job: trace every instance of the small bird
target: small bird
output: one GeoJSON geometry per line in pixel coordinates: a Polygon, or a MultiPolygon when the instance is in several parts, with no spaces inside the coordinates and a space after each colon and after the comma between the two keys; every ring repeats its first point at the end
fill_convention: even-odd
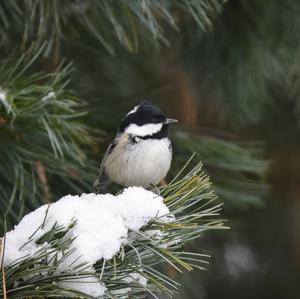
{"type": "Polygon", "coordinates": [[[158,185],[161,180],[165,178],[170,167],[172,158],[172,148],[170,139],[168,137],[168,125],[178,121],[174,119],[168,119],[160,109],[147,101],[143,101],[133,108],[123,119],[115,138],[109,146],[102,160],[98,177],[93,186],[100,192],[104,192],[112,181],[124,187],[135,186],[141,186],[145,188],[158,185]]]}

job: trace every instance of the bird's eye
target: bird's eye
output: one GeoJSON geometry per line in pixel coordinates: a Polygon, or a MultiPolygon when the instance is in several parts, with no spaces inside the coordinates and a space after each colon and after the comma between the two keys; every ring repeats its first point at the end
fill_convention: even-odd
{"type": "Polygon", "coordinates": [[[158,119],[153,118],[151,122],[154,123],[158,123],[159,122],[158,119]]]}

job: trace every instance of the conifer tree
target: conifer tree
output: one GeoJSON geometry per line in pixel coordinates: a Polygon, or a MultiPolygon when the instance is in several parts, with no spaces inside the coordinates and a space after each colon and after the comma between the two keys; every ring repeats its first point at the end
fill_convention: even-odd
{"type": "MultiPolygon", "coordinates": [[[[164,54],[178,48],[178,38],[188,25],[200,35],[201,41],[209,49],[211,35],[216,25],[227,5],[220,0],[182,1],[113,1],[77,0],[73,1],[11,0],[0,3],[1,60],[0,85],[0,185],[1,235],[12,228],[24,215],[46,203],[50,203],[69,193],[76,194],[92,191],[91,186],[96,176],[100,152],[104,155],[105,133],[114,131],[124,109],[146,94],[153,95],[162,87],[154,80],[161,71],[159,67],[164,54]],[[149,80],[139,76],[139,71],[148,74],[149,80]]],[[[157,265],[165,261],[177,269],[181,267],[188,269],[203,267],[193,260],[200,258],[195,254],[182,251],[182,246],[208,229],[223,228],[222,221],[215,218],[219,211],[219,205],[210,203],[215,199],[207,178],[202,174],[196,161],[204,160],[204,168],[211,177],[214,188],[220,199],[235,207],[243,207],[260,203],[267,189],[264,178],[269,163],[262,158],[260,146],[254,144],[244,146],[235,140],[183,129],[174,134],[174,166],[169,179],[175,176],[193,152],[197,157],[191,162],[195,168],[186,175],[162,187],[162,194],[179,222],[172,226],[156,222],[149,224],[150,229],[160,228],[170,233],[171,241],[179,237],[180,242],[164,251],[150,238],[134,244],[135,249],[125,248],[125,258],[120,253],[105,266],[101,260],[97,266],[98,273],[109,287],[105,298],[126,298],[128,294],[117,293],[130,286],[131,298],[142,298],[148,292],[162,291],[171,295],[178,286],[175,282],[157,271],[157,265]],[[125,283],[123,278],[136,270],[141,258],[143,269],[140,274],[149,281],[146,288],[135,282],[125,283]],[[149,255],[149,247],[155,252],[149,255]]],[[[43,237],[55,257],[53,264],[47,262],[47,253],[41,251],[35,256],[17,261],[2,271],[1,295],[16,298],[41,296],[50,297],[68,295],[79,296],[83,294],[61,287],[59,282],[80,276],[85,277],[92,274],[84,272],[84,266],[76,272],[58,273],[52,270],[59,267],[61,253],[69,251],[70,241],[59,237],[67,229],[56,225],[43,237]],[[31,273],[31,280],[27,280],[29,268],[31,273]],[[46,270],[47,278],[39,274],[46,270]]],[[[5,237],[2,246],[5,253],[5,237]]],[[[230,118],[230,112],[223,119],[230,118]]]]}

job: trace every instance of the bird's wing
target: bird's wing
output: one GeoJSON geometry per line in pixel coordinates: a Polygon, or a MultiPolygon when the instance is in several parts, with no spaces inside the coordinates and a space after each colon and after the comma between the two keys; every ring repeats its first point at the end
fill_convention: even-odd
{"type": "Polygon", "coordinates": [[[101,191],[105,191],[105,190],[111,182],[107,175],[105,171],[105,163],[108,156],[113,150],[116,145],[116,143],[112,142],[107,149],[101,162],[99,171],[98,176],[98,177],[94,183],[93,186],[97,191],[98,194],[101,191]]]}

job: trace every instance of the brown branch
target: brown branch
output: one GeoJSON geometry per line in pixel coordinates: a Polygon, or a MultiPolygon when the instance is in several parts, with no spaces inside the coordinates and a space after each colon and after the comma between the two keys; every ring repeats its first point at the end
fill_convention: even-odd
{"type": "Polygon", "coordinates": [[[46,170],[43,164],[39,161],[37,161],[36,164],[36,170],[38,177],[38,178],[42,185],[44,192],[45,199],[47,203],[51,203],[52,202],[51,198],[51,194],[50,189],[46,172],[46,170]]]}
{"type": "Polygon", "coordinates": [[[5,272],[3,264],[4,252],[4,243],[6,242],[2,241],[5,237],[4,235],[4,238],[0,238],[0,249],[1,265],[2,278],[3,290],[3,299],[7,299],[6,282],[5,272]]]}
{"type": "Polygon", "coordinates": [[[5,271],[3,267],[2,269],[2,275],[3,289],[3,298],[6,299],[7,299],[6,288],[6,284],[5,271]]]}

